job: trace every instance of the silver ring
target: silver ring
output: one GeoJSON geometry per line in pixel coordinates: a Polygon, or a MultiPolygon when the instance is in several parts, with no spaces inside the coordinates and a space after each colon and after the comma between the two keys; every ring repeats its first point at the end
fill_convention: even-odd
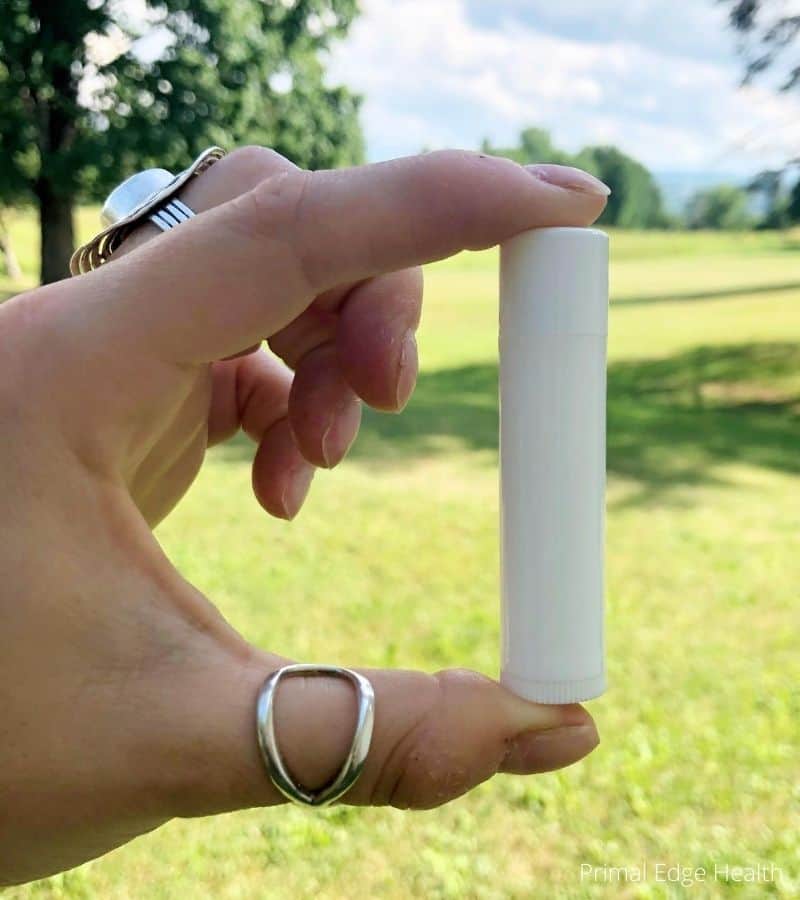
{"type": "Polygon", "coordinates": [[[257,734],[260,751],[270,779],[279,792],[288,799],[300,805],[318,807],[327,806],[343,796],[355,783],[361,774],[370,747],[374,722],[374,691],[368,679],[352,670],[335,666],[296,664],[282,667],[268,677],[260,690],[257,702],[257,734]],[[277,742],[274,725],[273,704],[277,688],[282,678],[293,675],[316,676],[334,676],[346,678],[352,682],[358,694],[358,711],[355,731],[350,749],[338,774],[326,785],[314,791],[306,789],[296,783],[290,774],[284,762],[277,742]]]}
{"type": "Polygon", "coordinates": [[[203,172],[226,154],[220,147],[209,147],[200,154],[188,168],[176,175],[164,169],[149,169],[135,174],[116,187],[108,196],[101,212],[101,222],[105,227],[91,240],[77,249],[70,260],[71,275],[84,274],[106,263],[136,225],[147,219],[151,219],[163,232],[194,216],[194,211],[175,197],[187,181],[203,172]]]}
{"type": "Polygon", "coordinates": [[[181,223],[187,221],[197,214],[186,204],[177,198],[174,198],[164,205],[158,208],[150,214],[149,219],[155,225],[163,232],[167,231],[181,223]]]}

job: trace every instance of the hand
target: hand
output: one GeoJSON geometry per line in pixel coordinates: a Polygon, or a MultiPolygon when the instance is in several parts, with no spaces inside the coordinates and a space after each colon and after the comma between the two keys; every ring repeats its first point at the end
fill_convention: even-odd
{"type": "MultiPolygon", "coordinates": [[[[411,395],[418,367],[413,335],[419,320],[423,278],[416,266],[468,248],[485,248],[538,225],[589,225],[604,207],[604,194],[588,175],[559,167],[525,169],[507,161],[451,151],[344,171],[307,173],[267,150],[248,147],[230,155],[187,186],[182,198],[202,215],[157,239],[146,225],[127,241],[121,258],[93,273],[24,294],[0,307],[0,530],[0,884],[29,880],[79,864],[171,819],[283,802],[264,772],[255,741],[254,698],[265,676],[287,660],[249,645],[166,560],[150,530],[176,504],[196,476],[208,444],[224,440],[241,428],[258,444],[252,469],[255,494],[268,512],[289,519],[298,512],[317,466],[334,466],[344,457],[358,430],[361,399],[379,409],[400,410],[411,395]]],[[[546,707],[521,701],[487,678],[466,672],[367,671],[376,691],[376,727],[364,775],[345,799],[348,803],[428,808],[455,797],[497,772],[531,773],[567,765],[588,753],[598,741],[592,720],[580,706],[546,707]]],[[[335,679],[290,680],[280,689],[275,720],[286,760],[301,784],[319,786],[337,770],[350,743],[355,705],[351,687],[335,679]]]]}

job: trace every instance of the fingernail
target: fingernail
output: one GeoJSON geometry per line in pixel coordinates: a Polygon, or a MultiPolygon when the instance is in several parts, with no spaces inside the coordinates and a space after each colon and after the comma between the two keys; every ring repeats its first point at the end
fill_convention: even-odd
{"type": "Polygon", "coordinates": [[[563,189],[607,197],[611,194],[611,189],[603,182],[587,172],[573,167],[550,164],[538,164],[526,167],[532,174],[540,180],[563,189]]]}
{"type": "Polygon", "coordinates": [[[361,417],[361,404],[357,397],[353,397],[333,412],[328,425],[322,437],[321,450],[324,462],[326,468],[331,468],[339,463],[346,455],[356,438],[361,417]]]}
{"type": "Polygon", "coordinates": [[[405,408],[413,392],[416,382],[418,367],[418,350],[414,330],[408,330],[404,336],[401,346],[398,368],[396,399],[396,411],[400,412],[405,408]]]}
{"type": "Polygon", "coordinates": [[[297,515],[309,491],[316,469],[311,464],[303,464],[292,471],[287,480],[282,496],[281,501],[285,517],[290,520],[297,515]]]}
{"type": "Polygon", "coordinates": [[[599,736],[593,723],[575,726],[566,726],[548,730],[521,734],[510,744],[500,770],[512,774],[530,774],[549,771],[571,765],[591,753],[599,744],[599,736]]]}

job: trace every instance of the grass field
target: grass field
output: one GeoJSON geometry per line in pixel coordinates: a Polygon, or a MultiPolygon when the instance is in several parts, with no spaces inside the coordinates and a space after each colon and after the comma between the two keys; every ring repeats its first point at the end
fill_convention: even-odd
{"type": "MultiPolygon", "coordinates": [[[[604,742],[587,761],[561,773],[526,779],[500,777],[446,808],[421,814],[339,808],[319,814],[283,808],[173,824],[77,871],[6,894],[16,898],[321,898],[409,898],[794,897],[800,894],[800,250],[781,235],[615,234],[609,376],[608,623],[609,693],[591,705],[604,742]],[[581,877],[581,864],[634,867],[648,861],[647,882],[610,884],[581,877]],[[757,885],[713,877],[715,866],[776,865],[783,876],[757,885]],[[707,881],[687,886],[655,880],[657,863],[707,868],[707,881]]],[[[461,664],[494,674],[498,667],[496,312],[496,255],[464,256],[430,268],[420,346],[422,370],[417,394],[402,417],[368,415],[350,460],[334,473],[320,473],[305,513],[291,526],[266,519],[249,494],[250,448],[241,440],[214,452],[189,498],[160,529],[160,538],[179,567],[254,641],[298,658],[431,669],[461,664]]],[[[16,222],[20,257],[30,266],[30,220],[16,222]]]]}

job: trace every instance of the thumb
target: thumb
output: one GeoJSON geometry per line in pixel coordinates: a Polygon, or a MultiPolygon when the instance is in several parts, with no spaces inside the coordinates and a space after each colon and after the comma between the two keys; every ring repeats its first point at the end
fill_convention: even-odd
{"type": "MultiPolygon", "coordinates": [[[[342,801],[351,804],[423,809],[441,805],[500,772],[525,775],[568,766],[590,753],[599,740],[593,720],[581,706],[546,706],[523,701],[491,679],[466,670],[449,670],[432,675],[402,670],[359,670],[371,681],[375,694],[375,723],[371,747],[362,774],[342,801]]],[[[197,675],[205,683],[188,686],[177,706],[183,745],[175,750],[185,773],[190,767],[193,773],[177,796],[175,815],[198,815],[285,802],[268,778],[258,750],[255,723],[256,698],[266,676],[288,661],[258,652],[244,665],[231,664],[223,672],[198,668],[197,675]],[[187,767],[190,756],[196,764],[187,767]]],[[[283,680],[275,698],[275,732],[287,767],[299,785],[313,790],[329,782],[340,769],[351,744],[356,720],[357,697],[351,683],[338,677],[295,677],[283,680]]]]}

